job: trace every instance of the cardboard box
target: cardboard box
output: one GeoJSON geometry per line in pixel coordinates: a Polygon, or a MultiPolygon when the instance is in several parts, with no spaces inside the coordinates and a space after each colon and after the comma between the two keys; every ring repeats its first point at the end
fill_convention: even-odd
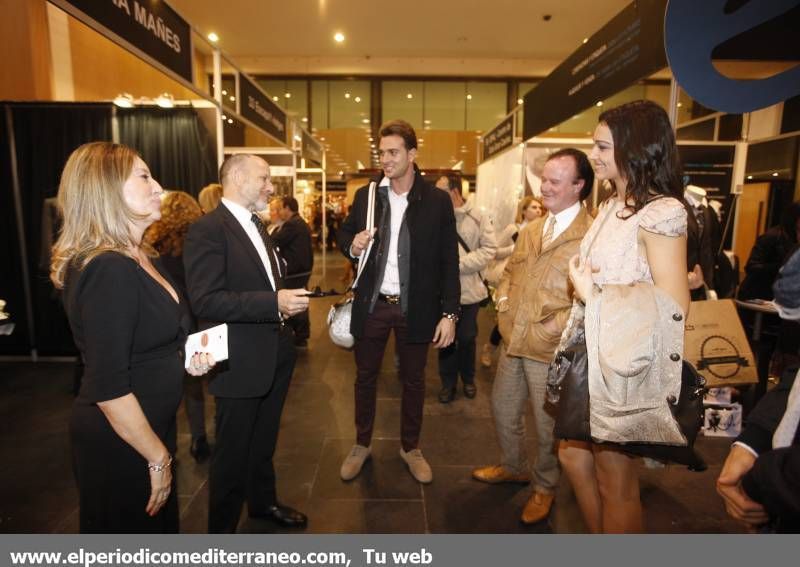
{"type": "Polygon", "coordinates": [[[741,404],[736,403],[732,404],[706,407],[704,411],[704,420],[702,432],[705,436],[734,438],[739,436],[741,432],[742,422],[742,408],[741,404]]]}
{"type": "Polygon", "coordinates": [[[733,388],[729,387],[711,387],[713,388],[708,388],[704,395],[703,401],[704,405],[711,405],[728,404],[732,403],[733,388]]]}
{"type": "Polygon", "coordinates": [[[708,388],[753,384],[758,382],[756,363],[733,301],[727,299],[712,301],[692,301],[686,327],[684,350],[684,358],[692,364],[705,379],[708,388]]]}

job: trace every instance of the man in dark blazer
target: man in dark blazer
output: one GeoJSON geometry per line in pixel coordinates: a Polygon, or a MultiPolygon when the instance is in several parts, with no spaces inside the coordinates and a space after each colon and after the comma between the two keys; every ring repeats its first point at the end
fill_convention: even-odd
{"type": "MultiPolygon", "coordinates": [[[[311,232],[308,225],[299,213],[299,205],[295,198],[286,196],[282,198],[278,208],[278,214],[282,222],[279,226],[271,235],[278,247],[280,255],[286,262],[286,274],[285,283],[287,288],[305,288],[308,284],[313,266],[313,254],[311,232]]],[[[310,334],[310,325],[308,311],[303,312],[290,318],[287,322],[294,330],[296,347],[305,347],[310,334]]]]}
{"type": "Polygon", "coordinates": [[[234,533],[246,498],[250,517],[267,518],[283,526],[305,527],[305,515],[277,502],[273,458],[282,410],[295,362],[292,334],[282,323],[282,319],[307,310],[308,300],[303,289],[282,289],[281,262],[264,226],[256,212],[264,209],[273,190],[267,163],[262,158],[246,154],[237,154],[226,159],[220,170],[223,197],[220,206],[193,224],[186,237],[184,252],[187,287],[192,307],[202,329],[227,322],[229,359],[219,364],[209,383],[209,391],[216,399],[216,440],[210,468],[209,533],[234,533]]]}
{"type": "Polygon", "coordinates": [[[426,182],[416,167],[417,140],[414,130],[407,122],[397,120],[385,124],[380,131],[379,154],[384,175],[377,188],[375,204],[375,230],[367,231],[368,187],[358,189],[348,216],[337,233],[337,241],[344,255],[354,261],[363,254],[368,254],[364,270],[358,283],[352,309],[351,332],[355,338],[355,354],[357,373],[355,385],[356,443],[342,464],[340,475],[343,480],[354,479],[371,453],[370,446],[376,407],[376,382],[389,333],[394,329],[399,362],[399,373],[403,386],[401,412],[401,455],[413,477],[420,483],[432,482],[432,473],[418,446],[422,420],[425,389],[425,367],[429,344],[439,349],[449,346],[454,338],[460,298],[459,265],[454,212],[449,197],[426,182]]]}

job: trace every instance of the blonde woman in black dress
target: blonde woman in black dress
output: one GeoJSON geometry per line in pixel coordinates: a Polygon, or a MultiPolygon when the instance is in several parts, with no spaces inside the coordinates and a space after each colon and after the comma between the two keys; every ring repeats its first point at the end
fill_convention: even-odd
{"type": "MultiPolygon", "coordinates": [[[[189,313],[165,271],[159,269],[153,250],[141,244],[144,229],[160,217],[161,186],[153,179],[146,164],[132,149],[118,144],[98,142],[83,145],[73,152],[64,168],[57,198],[65,222],[52,254],[51,279],[64,293],[64,302],[76,344],[85,364],[85,371],[70,423],[73,464],[79,492],[81,533],[169,533],[178,531],[177,497],[171,467],[176,448],[175,417],[181,397],[184,366],[183,352],[189,313]]],[[[215,361],[205,354],[194,354],[188,371],[196,376],[206,373],[215,361]]]]}

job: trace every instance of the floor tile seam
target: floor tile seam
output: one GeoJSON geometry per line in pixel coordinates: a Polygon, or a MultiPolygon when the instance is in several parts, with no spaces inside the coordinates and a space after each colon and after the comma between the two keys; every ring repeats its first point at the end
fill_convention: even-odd
{"type": "Polygon", "coordinates": [[[310,501],[312,497],[314,487],[315,487],[321,466],[322,458],[327,443],[329,438],[327,435],[324,435],[319,454],[315,467],[313,476],[308,491],[308,500],[310,501]]]}
{"type": "Polygon", "coordinates": [[[52,534],[59,534],[64,533],[64,528],[68,523],[70,519],[73,515],[79,514],[80,507],[78,505],[67,514],[63,518],[55,527],[54,529],[49,532],[52,534]]]}
{"type": "Polygon", "coordinates": [[[424,503],[423,499],[409,498],[317,498],[320,500],[331,502],[368,502],[391,503],[424,503]]]}
{"type": "Polygon", "coordinates": [[[208,479],[207,478],[200,482],[197,488],[193,493],[189,495],[189,499],[184,510],[184,515],[190,509],[194,501],[197,497],[200,492],[207,483],[208,479]]]}

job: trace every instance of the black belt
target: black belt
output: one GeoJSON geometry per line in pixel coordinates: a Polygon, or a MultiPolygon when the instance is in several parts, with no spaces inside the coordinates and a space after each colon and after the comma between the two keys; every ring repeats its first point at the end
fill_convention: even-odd
{"type": "Polygon", "coordinates": [[[388,304],[395,305],[399,305],[401,300],[401,295],[388,295],[380,293],[379,292],[378,299],[388,304]]]}

